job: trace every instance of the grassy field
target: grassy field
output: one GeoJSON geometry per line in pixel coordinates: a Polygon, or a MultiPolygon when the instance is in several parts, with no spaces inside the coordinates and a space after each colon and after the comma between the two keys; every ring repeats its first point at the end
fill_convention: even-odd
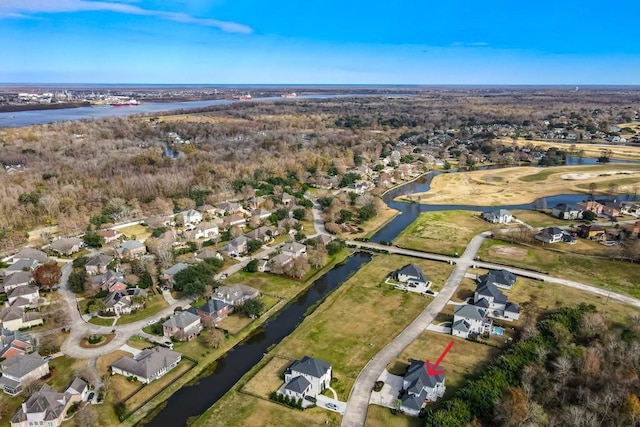
{"type": "Polygon", "coordinates": [[[524,222],[534,227],[538,227],[559,226],[568,225],[572,223],[572,221],[564,220],[554,217],[550,215],[550,210],[546,212],[537,211],[533,210],[512,210],[511,212],[515,218],[524,222]]]}
{"type": "MultiPolygon", "coordinates": [[[[429,299],[416,294],[391,290],[389,286],[383,283],[385,278],[391,271],[415,260],[395,255],[377,255],[371,262],[365,265],[352,277],[326,299],[311,315],[307,316],[300,326],[269,353],[295,359],[308,355],[328,361],[333,365],[333,375],[337,380],[331,384],[342,401],[346,399],[356,377],[367,362],[414,319],[428,303],[429,299]],[[357,315],[353,312],[357,306],[357,315]]],[[[327,412],[316,408],[302,413],[268,402],[265,407],[260,399],[250,398],[236,391],[232,391],[220,402],[210,408],[196,425],[279,425],[279,420],[295,416],[310,415],[307,425],[323,425],[328,416],[327,412]],[[252,414],[246,413],[242,419],[235,414],[235,409],[244,405],[251,407],[252,414]],[[229,419],[235,420],[228,424],[229,419]]],[[[247,384],[249,390],[263,394],[272,388],[277,389],[281,383],[279,376],[282,366],[266,364],[247,384]]],[[[426,261],[418,263],[434,282],[442,284],[452,270],[451,265],[426,261]]]]}
{"type": "MultiPolygon", "coordinates": [[[[193,362],[186,360],[182,360],[176,367],[159,379],[155,380],[149,384],[144,386],[140,391],[136,393],[126,401],[127,410],[132,410],[138,407],[142,403],[165,388],[166,386],[192,368],[193,362]]],[[[137,382],[135,384],[139,386],[141,384],[137,382]]]]}
{"type": "Polygon", "coordinates": [[[142,225],[138,224],[134,225],[118,229],[118,230],[125,238],[130,239],[143,240],[151,236],[151,229],[142,225]]]}
{"type": "Polygon", "coordinates": [[[526,247],[486,238],[478,254],[483,261],[493,262],[545,272],[552,276],[576,281],[604,288],[634,297],[640,297],[640,265],[627,262],[592,258],[577,254],[558,253],[539,247],[526,247]]]}
{"type": "MultiPolygon", "coordinates": [[[[640,165],[621,165],[607,164],[605,165],[571,166],[550,167],[542,169],[534,167],[521,167],[438,175],[432,181],[430,191],[409,196],[414,200],[418,199],[422,202],[432,204],[460,204],[484,206],[530,203],[538,198],[557,194],[586,192],[580,185],[595,183],[601,191],[606,191],[607,183],[612,180],[624,179],[625,184],[619,186],[618,192],[632,192],[633,185],[640,185],[640,165]],[[578,180],[573,174],[583,174],[578,180]],[[625,175],[615,176],[621,173],[625,175]]],[[[398,200],[408,200],[408,195],[398,200]]]]}
{"type": "MultiPolygon", "coordinates": [[[[569,150],[571,145],[575,145],[577,150],[583,151],[583,157],[589,157],[596,158],[603,154],[601,150],[605,149],[612,150],[611,158],[615,159],[630,160],[636,160],[640,159],[640,147],[630,146],[621,146],[606,144],[597,144],[585,142],[584,143],[574,142],[554,142],[538,140],[533,140],[519,139],[515,141],[510,138],[501,138],[500,140],[509,144],[516,144],[520,146],[532,145],[546,150],[552,147],[558,147],[562,149],[569,150]]],[[[626,124],[618,127],[634,127],[626,124]]]]}
{"type": "Polygon", "coordinates": [[[423,213],[392,242],[399,247],[454,256],[456,254],[461,255],[472,238],[477,234],[491,229],[494,225],[479,218],[479,213],[471,211],[438,211],[423,213]]]}
{"type": "Polygon", "coordinates": [[[293,361],[287,358],[280,357],[276,355],[248,382],[242,387],[242,391],[260,396],[267,399],[269,398],[270,393],[276,390],[283,384],[284,372],[291,364],[293,361]]]}
{"type": "Polygon", "coordinates": [[[127,342],[127,345],[134,348],[141,350],[143,350],[154,346],[144,338],[136,335],[132,336],[127,342]]]}
{"type": "MultiPolygon", "coordinates": [[[[233,313],[226,318],[220,323],[219,327],[227,331],[231,334],[236,335],[242,331],[246,327],[252,323],[254,319],[252,319],[245,314],[241,313],[233,313]]],[[[277,304],[282,299],[267,295],[263,295],[260,300],[264,303],[264,312],[266,312],[277,304]]]]}
{"type": "Polygon", "coordinates": [[[147,299],[145,303],[145,308],[137,311],[129,315],[124,315],[120,317],[117,323],[119,325],[127,324],[130,323],[145,319],[146,318],[155,314],[169,305],[166,301],[162,295],[156,295],[147,299]]]}
{"type": "Polygon", "coordinates": [[[407,416],[403,414],[393,415],[390,410],[391,409],[375,405],[369,405],[366,420],[365,427],[386,427],[390,426],[397,427],[421,427],[425,424],[422,419],[415,417],[407,416]]]}

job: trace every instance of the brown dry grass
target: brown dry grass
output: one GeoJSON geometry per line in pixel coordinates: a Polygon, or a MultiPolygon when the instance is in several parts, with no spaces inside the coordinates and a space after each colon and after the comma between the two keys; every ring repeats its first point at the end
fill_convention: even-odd
{"type": "Polygon", "coordinates": [[[103,356],[98,357],[96,364],[97,369],[100,375],[102,375],[109,372],[109,368],[111,364],[122,357],[131,357],[130,353],[121,350],[117,350],[113,352],[103,356]]]}
{"type": "Polygon", "coordinates": [[[390,426],[397,427],[420,427],[424,425],[424,421],[419,418],[408,416],[401,414],[393,415],[390,409],[375,405],[369,405],[366,420],[365,427],[386,427],[390,426]]]}
{"type": "MultiPolygon", "coordinates": [[[[138,392],[125,402],[130,410],[135,408],[147,399],[161,391],[170,383],[190,369],[193,365],[192,361],[183,360],[172,370],[161,378],[156,380],[145,386],[138,392]]],[[[141,385],[139,382],[135,382],[136,387],[141,385]]]]}
{"type": "Polygon", "coordinates": [[[350,239],[362,237],[368,237],[372,235],[379,229],[394,218],[398,214],[397,210],[386,207],[380,211],[377,216],[361,225],[364,231],[359,233],[350,233],[345,235],[345,237],[350,239]]]}
{"type": "MultiPolygon", "coordinates": [[[[634,178],[635,184],[640,184],[640,165],[609,165],[573,166],[567,166],[548,168],[523,167],[486,171],[478,171],[450,174],[441,174],[433,179],[430,192],[413,195],[414,199],[419,198],[423,202],[431,204],[459,204],[483,206],[496,206],[508,204],[518,204],[531,203],[537,198],[566,193],[587,193],[577,184],[605,182],[612,179],[611,175],[599,176],[604,173],[623,170],[633,172],[633,175],[624,175],[625,178],[634,178]],[[562,179],[561,174],[587,172],[599,175],[584,181],[575,181],[562,179]]],[[[632,183],[619,187],[619,192],[631,191],[632,183]]]]}
{"type": "Polygon", "coordinates": [[[292,361],[286,358],[275,355],[253,378],[242,387],[242,390],[268,399],[270,394],[278,389],[283,383],[284,370],[291,365],[292,361]]]}
{"type": "MultiPolygon", "coordinates": [[[[612,150],[612,158],[617,159],[622,159],[635,160],[640,159],[640,147],[619,146],[604,144],[599,144],[572,142],[568,142],[562,143],[537,140],[528,140],[520,139],[514,142],[519,146],[525,146],[531,144],[546,150],[551,147],[560,147],[568,150],[571,145],[575,144],[577,150],[584,150],[584,157],[600,157],[602,149],[608,149],[612,150]]],[[[514,143],[513,139],[507,138],[503,138],[499,141],[510,145],[514,143]]],[[[621,127],[626,127],[626,125],[618,125],[621,127]]]]}

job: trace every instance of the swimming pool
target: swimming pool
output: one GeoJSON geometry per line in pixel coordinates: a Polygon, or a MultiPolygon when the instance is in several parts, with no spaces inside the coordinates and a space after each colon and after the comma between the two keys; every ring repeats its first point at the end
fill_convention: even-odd
{"type": "Polygon", "coordinates": [[[495,335],[501,336],[505,334],[505,329],[501,327],[495,326],[493,326],[492,330],[492,334],[495,335]]]}

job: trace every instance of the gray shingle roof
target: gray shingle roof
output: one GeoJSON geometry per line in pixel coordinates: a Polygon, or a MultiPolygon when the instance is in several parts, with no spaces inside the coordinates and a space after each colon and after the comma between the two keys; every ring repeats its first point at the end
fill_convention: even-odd
{"type": "Polygon", "coordinates": [[[59,393],[49,386],[44,384],[39,391],[28,398],[18,410],[11,420],[12,423],[18,423],[26,421],[28,414],[40,414],[44,413],[43,421],[55,420],[61,415],[65,408],[67,402],[67,398],[64,393],[59,393]]]}
{"type": "Polygon", "coordinates": [[[455,330],[463,332],[469,332],[470,328],[470,326],[465,320],[461,319],[456,322],[452,325],[452,329],[455,330]]]}
{"type": "Polygon", "coordinates": [[[171,328],[178,328],[183,329],[189,326],[195,322],[199,321],[200,317],[190,312],[186,311],[182,311],[172,316],[166,321],[162,325],[171,328]]]}
{"type": "Polygon", "coordinates": [[[172,276],[185,269],[189,267],[189,265],[184,263],[178,263],[163,271],[165,272],[162,273],[172,276]]]}
{"type": "Polygon", "coordinates": [[[457,306],[454,312],[454,316],[457,316],[474,320],[481,321],[485,318],[485,311],[482,309],[473,305],[464,304],[457,306]]]}
{"type": "Polygon", "coordinates": [[[429,279],[425,276],[420,268],[413,264],[408,264],[397,270],[392,273],[392,277],[397,279],[400,274],[408,276],[413,277],[422,282],[427,283],[429,279]]]}
{"type": "Polygon", "coordinates": [[[439,383],[443,383],[445,378],[445,374],[433,375],[428,375],[426,368],[426,363],[423,361],[414,360],[412,359],[409,367],[404,377],[404,381],[409,382],[407,389],[408,392],[415,395],[420,395],[426,387],[429,388],[435,388],[439,383]]]}
{"type": "Polygon", "coordinates": [[[0,363],[1,372],[16,378],[20,378],[24,376],[43,365],[47,364],[49,362],[36,353],[30,354],[20,354],[5,360],[0,363]]]}
{"type": "Polygon", "coordinates": [[[298,376],[294,378],[291,381],[285,385],[285,389],[290,390],[297,393],[301,393],[305,391],[310,385],[310,382],[307,380],[302,376],[298,376]]]}
{"type": "Polygon", "coordinates": [[[298,372],[309,375],[316,378],[321,378],[331,367],[330,363],[311,357],[305,356],[299,361],[294,362],[289,369],[292,372],[298,372]]]}
{"type": "Polygon", "coordinates": [[[475,292],[481,296],[493,297],[495,303],[506,303],[507,299],[505,295],[494,285],[490,283],[486,283],[484,284],[479,284],[475,292]]]}
{"type": "Polygon", "coordinates": [[[488,283],[495,284],[510,288],[515,284],[517,277],[512,273],[506,270],[500,269],[502,270],[491,270],[486,274],[478,277],[478,283],[483,284],[488,283]]]}
{"type": "Polygon", "coordinates": [[[86,265],[89,266],[105,266],[109,264],[113,259],[112,257],[100,254],[94,257],[87,261],[86,265]]]}
{"type": "Polygon", "coordinates": [[[199,310],[206,313],[212,313],[217,312],[225,308],[226,307],[232,307],[228,304],[216,299],[209,299],[206,303],[199,307],[198,306],[198,310],[199,310]]]}
{"type": "Polygon", "coordinates": [[[149,378],[155,373],[169,366],[177,361],[181,356],[181,354],[163,347],[155,347],[153,348],[144,350],[133,358],[128,357],[124,357],[114,362],[111,366],[142,378],[149,378]]]}

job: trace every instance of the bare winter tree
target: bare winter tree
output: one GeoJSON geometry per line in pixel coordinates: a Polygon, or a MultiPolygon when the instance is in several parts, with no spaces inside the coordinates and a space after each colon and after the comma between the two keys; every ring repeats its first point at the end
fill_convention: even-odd
{"type": "Polygon", "coordinates": [[[98,427],[100,424],[100,422],[98,414],[91,404],[86,404],[80,411],[75,414],[74,419],[75,425],[78,427],[98,427]]]}

